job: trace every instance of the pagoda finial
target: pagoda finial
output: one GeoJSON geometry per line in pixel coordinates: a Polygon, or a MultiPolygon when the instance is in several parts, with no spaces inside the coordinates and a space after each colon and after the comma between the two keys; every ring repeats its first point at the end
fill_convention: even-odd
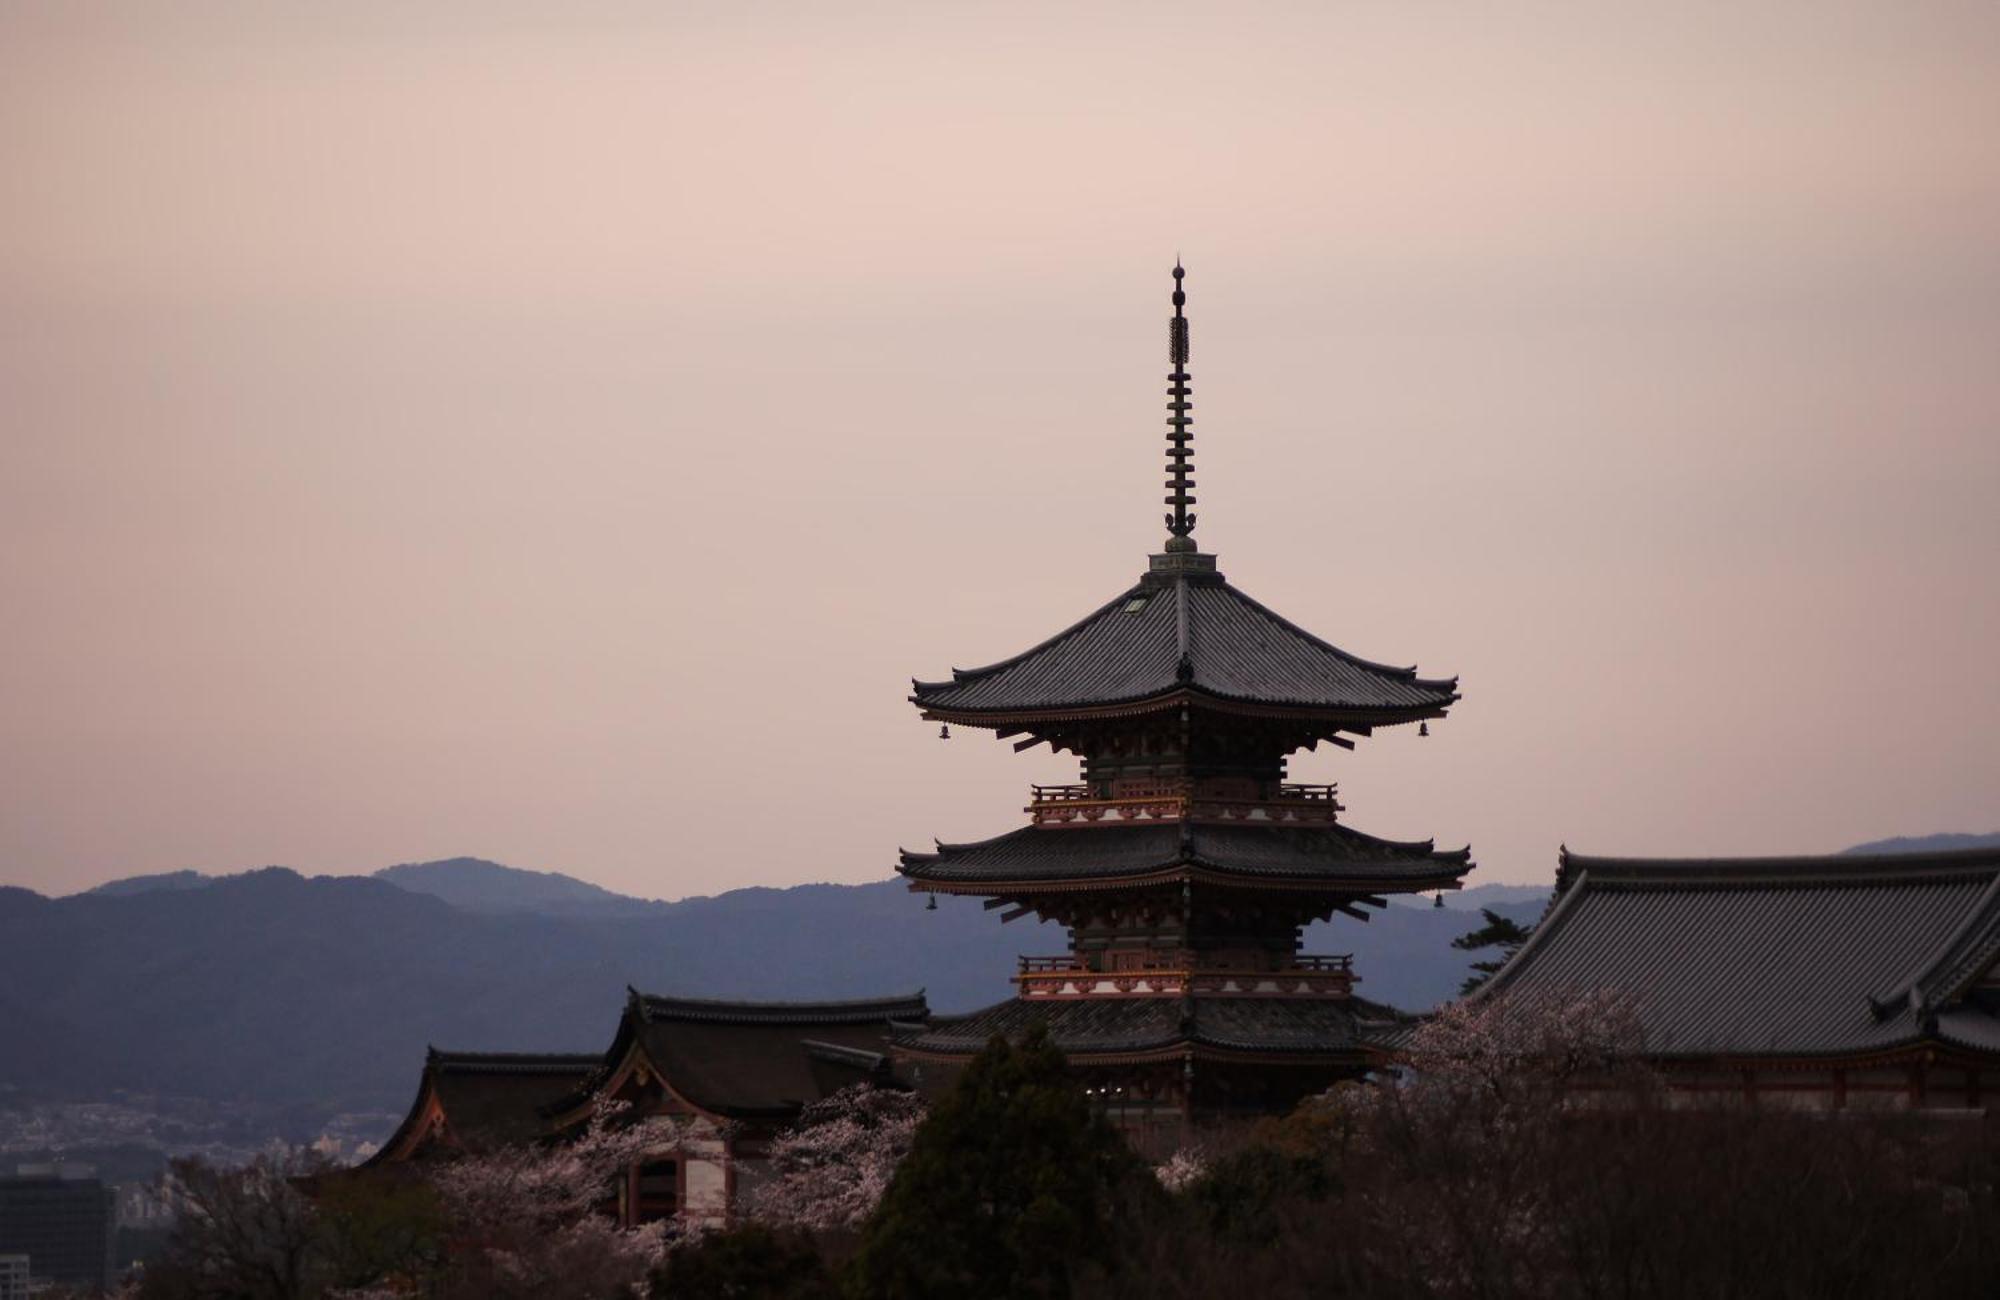
{"type": "Polygon", "coordinates": [[[1172,272],[1174,317],[1170,320],[1169,345],[1170,374],[1167,466],[1169,495],[1163,500],[1174,509],[1165,519],[1170,536],[1165,547],[1166,552],[1192,552],[1198,549],[1191,536],[1197,519],[1189,508],[1194,502],[1191,456],[1191,408],[1188,365],[1190,355],[1188,322],[1183,310],[1187,299],[1182,284],[1185,272],[1178,256],[1172,272]]]}

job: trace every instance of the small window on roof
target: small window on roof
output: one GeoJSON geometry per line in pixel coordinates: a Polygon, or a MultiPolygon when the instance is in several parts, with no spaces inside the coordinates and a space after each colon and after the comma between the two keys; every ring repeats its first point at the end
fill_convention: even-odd
{"type": "Polygon", "coordinates": [[[1128,614],[1136,614],[1142,611],[1150,601],[1150,596],[1142,595],[1128,600],[1124,606],[1124,612],[1128,614]]]}

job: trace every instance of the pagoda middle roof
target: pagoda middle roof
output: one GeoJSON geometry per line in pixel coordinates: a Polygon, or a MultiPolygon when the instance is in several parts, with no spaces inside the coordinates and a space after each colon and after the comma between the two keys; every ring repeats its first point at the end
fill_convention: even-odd
{"type": "Polygon", "coordinates": [[[1361,999],[1216,997],[1015,998],[962,1016],[936,1018],[922,1028],[899,1032],[894,1043],[898,1051],[940,1056],[970,1055],[982,1050],[994,1036],[1017,1042],[1037,1023],[1045,1027],[1052,1044],[1067,1056],[1144,1055],[1207,1048],[1228,1052],[1321,1056],[1361,1052],[1376,1034],[1401,1022],[1399,1012],[1361,999]]]}
{"type": "Polygon", "coordinates": [[[1186,874],[1207,874],[1280,887],[1308,886],[1369,892],[1452,887],[1472,867],[1469,848],[1439,852],[1431,841],[1402,842],[1379,839],[1337,824],[1306,826],[1233,823],[1163,822],[1069,827],[1029,826],[988,840],[962,844],[940,844],[932,854],[903,851],[898,871],[915,882],[942,887],[1013,884],[1054,888],[1083,888],[1186,874]]]}
{"type": "Polygon", "coordinates": [[[912,700],[926,711],[949,719],[988,715],[1039,715],[1141,702],[1186,691],[1224,701],[1372,715],[1385,722],[1437,716],[1456,699],[1456,679],[1422,679],[1415,670],[1367,661],[1312,635],[1233,587],[1217,572],[1147,576],[1069,628],[1019,655],[982,668],[954,671],[950,681],[914,682],[912,700]]]}

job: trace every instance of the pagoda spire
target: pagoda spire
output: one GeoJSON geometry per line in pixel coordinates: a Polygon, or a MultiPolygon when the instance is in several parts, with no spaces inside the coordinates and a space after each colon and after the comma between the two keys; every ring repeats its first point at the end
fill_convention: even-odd
{"type": "Polygon", "coordinates": [[[1165,519],[1170,536],[1164,548],[1166,552],[1195,552],[1198,548],[1192,537],[1197,516],[1188,508],[1195,504],[1190,427],[1192,423],[1189,363],[1189,326],[1183,310],[1187,298],[1181,284],[1186,274],[1178,258],[1172,272],[1174,287],[1172,298],[1174,312],[1169,328],[1170,394],[1167,441],[1166,486],[1170,494],[1163,500],[1174,509],[1165,519]]]}

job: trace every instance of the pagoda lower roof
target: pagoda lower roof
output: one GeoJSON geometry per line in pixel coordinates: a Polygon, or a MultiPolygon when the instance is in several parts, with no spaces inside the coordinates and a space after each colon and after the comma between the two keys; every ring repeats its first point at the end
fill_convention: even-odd
{"type": "Polygon", "coordinates": [[[1400,1024],[1403,1018],[1390,1008],[1360,999],[1221,997],[1015,998],[962,1016],[937,1018],[924,1027],[899,1033],[893,1045],[898,1054],[956,1057],[975,1055],[995,1037],[1019,1042],[1036,1024],[1045,1027],[1052,1045],[1071,1058],[1177,1055],[1204,1048],[1222,1054],[1291,1055],[1316,1058],[1364,1052],[1374,1035],[1400,1024]]]}
{"type": "Polygon", "coordinates": [[[1348,715],[1378,725],[1440,716],[1457,697],[1455,679],[1424,679],[1412,668],[1393,667],[1361,659],[1301,629],[1211,573],[1150,574],[1071,627],[1019,655],[979,669],[954,670],[950,681],[913,682],[912,700],[930,716],[976,724],[983,719],[1062,718],[1109,707],[1170,701],[1185,694],[1220,701],[1348,715]]]}
{"type": "Polygon", "coordinates": [[[903,851],[899,871],[919,887],[951,892],[977,892],[999,886],[1054,890],[1147,884],[1187,877],[1287,888],[1307,887],[1357,893],[1452,888],[1472,866],[1469,848],[1440,852],[1431,841],[1400,842],[1381,839],[1335,824],[1313,826],[1166,822],[1077,826],[1031,826],[973,844],[939,844],[934,853],[903,851]]]}

